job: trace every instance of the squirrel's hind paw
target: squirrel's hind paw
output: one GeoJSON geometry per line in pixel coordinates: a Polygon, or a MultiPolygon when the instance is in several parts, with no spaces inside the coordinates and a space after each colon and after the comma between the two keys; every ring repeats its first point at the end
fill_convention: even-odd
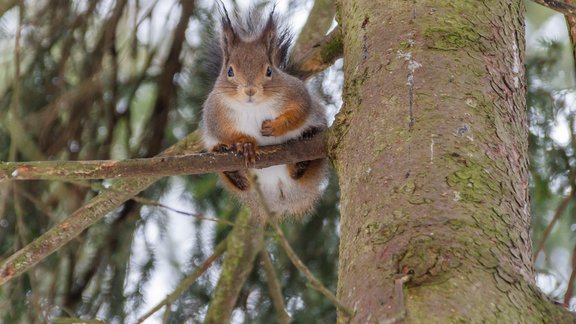
{"type": "Polygon", "coordinates": [[[239,171],[224,171],[223,174],[229,182],[231,184],[237,189],[241,191],[245,191],[249,189],[250,185],[248,178],[241,172],[239,171]]]}
{"type": "Polygon", "coordinates": [[[300,135],[300,139],[307,140],[312,139],[317,133],[321,132],[321,129],[317,127],[312,126],[307,129],[300,135]]]}

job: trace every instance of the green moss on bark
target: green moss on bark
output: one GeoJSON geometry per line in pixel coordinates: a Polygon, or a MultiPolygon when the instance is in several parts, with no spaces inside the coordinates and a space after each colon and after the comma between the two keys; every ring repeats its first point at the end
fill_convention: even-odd
{"type": "Polygon", "coordinates": [[[430,48],[440,50],[457,50],[464,47],[473,46],[477,43],[480,38],[476,31],[469,26],[465,25],[458,25],[454,23],[450,24],[426,28],[424,35],[431,40],[430,48]]]}

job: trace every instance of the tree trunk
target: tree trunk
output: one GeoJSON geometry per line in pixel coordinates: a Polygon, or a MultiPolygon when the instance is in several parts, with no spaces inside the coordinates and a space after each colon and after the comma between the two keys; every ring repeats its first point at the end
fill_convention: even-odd
{"type": "Polygon", "coordinates": [[[478,322],[528,323],[533,322],[571,322],[574,318],[547,300],[534,285],[534,274],[531,263],[530,216],[527,192],[527,123],[525,103],[524,58],[524,9],[522,1],[451,1],[433,0],[405,1],[341,0],[339,4],[339,21],[343,28],[345,69],[344,106],[337,119],[331,137],[331,151],[340,178],[341,196],[341,239],[338,295],[340,300],[357,311],[353,322],[394,322],[400,320],[417,323],[478,322]]]}

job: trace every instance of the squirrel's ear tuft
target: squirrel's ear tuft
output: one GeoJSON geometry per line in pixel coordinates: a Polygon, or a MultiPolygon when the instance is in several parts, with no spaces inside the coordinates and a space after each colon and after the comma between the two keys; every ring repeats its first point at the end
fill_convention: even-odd
{"type": "Polygon", "coordinates": [[[260,35],[260,40],[265,46],[267,50],[270,61],[275,65],[278,66],[280,58],[278,54],[278,42],[277,25],[276,18],[274,14],[274,9],[270,14],[268,19],[264,25],[261,36],[260,35]]]}
{"type": "Polygon", "coordinates": [[[230,52],[231,48],[237,44],[238,40],[238,36],[233,27],[229,16],[225,6],[221,3],[220,9],[222,18],[221,21],[222,28],[221,45],[223,54],[225,60],[228,60],[230,56],[230,52]]]}

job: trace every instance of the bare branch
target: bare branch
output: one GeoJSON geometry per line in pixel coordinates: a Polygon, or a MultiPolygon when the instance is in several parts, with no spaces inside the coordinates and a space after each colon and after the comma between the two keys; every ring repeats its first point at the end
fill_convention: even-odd
{"type": "MultiPolygon", "coordinates": [[[[562,200],[560,204],[557,208],[552,220],[547,226],[542,237],[539,242],[537,248],[534,253],[533,260],[534,261],[536,260],[539,254],[543,249],[545,243],[555,224],[560,218],[567,207],[571,200],[576,199],[576,187],[572,186],[571,193],[562,200]]],[[[570,176],[568,182],[572,184],[576,178],[576,171],[573,171],[570,176]]]]}
{"type": "Polygon", "coordinates": [[[198,220],[204,220],[218,223],[223,224],[230,226],[235,226],[234,223],[223,219],[207,217],[203,215],[195,213],[191,213],[180,210],[163,204],[157,201],[149,199],[140,196],[136,196],[131,199],[143,205],[163,208],[182,215],[194,217],[198,220]]]}
{"type": "Polygon", "coordinates": [[[548,8],[569,16],[576,16],[576,6],[557,0],[531,0],[533,1],[548,8]]]}
{"type": "MultiPolygon", "coordinates": [[[[198,153],[176,156],[165,156],[142,159],[120,160],[78,161],[46,161],[24,162],[0,162],[0,180],[73,180],[133,178],[147,176],[159,177],[190,174],[202,174],[223,171],[230,171],[246,169],[244,159],[232,153],[198,153]]],[[[291,163],[307,160],[312,160],[326,157],[326,149],[323,136],[319,134],[312,139],[291,142],[280,145],[261,147],[255,165],[249,167],[258,168],[264,168],[275,165],[291,163]]]]}
{"type": "Polygon", "coordinates": [[[297,38],[292,55],[297,62],[302,60],[306,51],[314,47],[319,39],[326,35],[334,19],[336,12],[335,0],[316,0],[311,10],[306,22],[297,38]]]}
{"type": "Polygon", "coordinates": [[[282,230],[277,222],[271,222],[276,231],[279,243],[287,254],[291,261],[306,278],[310,282],[311,286],[322,294],[335,305],[341,311],[348,317],[351,318],[354,313],[350,308],[340,302],[334,294],[322,284],[323,283],[312,274],[312,273],[300,259],[291,247],[282,230]]]}

